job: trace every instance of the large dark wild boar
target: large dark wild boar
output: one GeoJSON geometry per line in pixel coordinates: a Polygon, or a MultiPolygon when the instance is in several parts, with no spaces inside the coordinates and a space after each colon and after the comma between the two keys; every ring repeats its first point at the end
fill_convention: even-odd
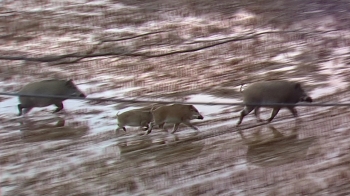
{"type": "Polygon", "coordinates": [[[299,83],[287,81],[279,80],[269,81],[258,82],[251,85],[243,91],[244,103],[247,104],[241,112],[240,118],[237,125],[241,124],[244,117],[254,110],[255,116],[261,121],[259,117],[259,107],[269,107],[273,109],[271,116],[268,120],[270,123],[277,114],[281,108],[285,107],[292,113],[294,117],[297,117],[298,115],[294,105],[286,106],[259,106],[259,104],[284,104],[294,104],[300,101],[308,102],[312,102],[312,98],[307,95],[299,83]],[[258,104],[256,105],[247,105],[249,104],[258,104]]]}
{"type": "Polygon", "coordinates": [[[170,123],[174,124],[174,125],[172,133],[176,132],[180,124],[182,123],[190,127],[195,130],[199,130],[189,122],[191,121],[189,120],[196,119],[203,119],[203,117],[193,105],[173,104],[174,105],[170,105],[162,106],[156,109],[152,110],[153,120],[154,121],[150,123],[150,127],[147,133],[148,134],[151,132],[154,125],[157,125],[164,130],[164,124],[166,123],[170,123]]]}
{"type": "MultiPolygon", "coordinates": [[[[86,97],[86,95],[79,90],[73,82],[72,80],[43,80],[45,81],[36,82],[28,84],[22,88],[19,92],[19,94],[26,94],[54,96],[81,97],[86,97]]],[[[59,111],[63,109],[64,107],[62,102],[67,99],[63,98],[45,98],[37,97],[19,96],[19,100],[20,104],[18,104],[19,116],[27,113],[34,107],[45,107],[51,105],[57,106],[56,110],[54,110],[54,113],[59,111]],[[24,108],[23,113],[21,112],[24,108]]]]}

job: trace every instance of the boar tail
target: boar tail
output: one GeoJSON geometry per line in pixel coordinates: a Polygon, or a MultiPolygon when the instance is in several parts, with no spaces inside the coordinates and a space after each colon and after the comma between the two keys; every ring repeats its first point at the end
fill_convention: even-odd
{"type": "Polygon", "coordinates": [[[151,112],[155,110],[157,108],[154,106],[153,105],[150,111],[151,111],[151,112]]]}
{"type": "Polygon", "coordinates": [[[242,83],[240,88],[240,92],[242,92],[243,86],[246,84],[242,83]]]}
{"type": "Polygon", "coordinates": [[[155,104],[152,104],[151,107],[150,112],[151,112],[157,109],[159,106],[156,102],[155,104]],[[157,108],[157,106],[158,106],[158,107],[157,108]]]}

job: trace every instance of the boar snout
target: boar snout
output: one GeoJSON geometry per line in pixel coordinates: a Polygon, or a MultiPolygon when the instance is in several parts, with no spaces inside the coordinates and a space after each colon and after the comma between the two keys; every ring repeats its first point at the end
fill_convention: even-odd
{"type": "Polygon", "coordinates": [[[312,102],[313,101],[311,97],[308,97],[304,100],[307,102],[312,102]]]}
{"type": "Polygon", "coordinates": [[[313,101],[311,97],[302,97],[300,100],[300,101],[305,102],[312,102],[313,101]]]}
{"type": "Polygon", "coordinates": [[[203,120],[205,118],[201,115],[200,115],[196,118],[199,119],[203,120]]]}
{"type": "Polygon", "coordinates": [[[72,97],[78,97],[85,98],[86,96],[84,93],[80,92],[74,92],[69,95],[72,97]]]}

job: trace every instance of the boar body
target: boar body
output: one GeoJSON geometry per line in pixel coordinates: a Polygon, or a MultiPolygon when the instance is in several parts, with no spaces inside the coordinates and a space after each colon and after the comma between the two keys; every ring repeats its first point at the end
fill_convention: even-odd
{"type": "Polygon", "coordinates": [[[271,106],[261,106],[261,104],[295,104],[300,101],[308,102],[312,102],[312,99],[305,92],[299,83],[280,80],[278,81],[270,81],[258,82],[251,85],[243,91],[244,103],[247,104],[241,113],[240,118],[237,125],[241,124],[244,117],[254,110],[255,116],[261,121],[259,117],[259,107],[269,107],[273,109],[271,116],[268,120],[270,123],[277,114],[281,108],[285,107],[292,113],[294,117],[297,117],[298,115],[294,105],[283,106],[279,105],[271,106]]]}
{"type": "MultiPolygon", "coordinates": [[[[86,97],[86,95],[79,90],[73,82],[72,80],[43,80],[45,81],[36,82],[28,84],[22,88],[19,92],[21,94],[46,95],[49,96],[57,96],[86,97]]],[[[19,96],[19,100],[20,104],[18,104],[19,116],[27,113],[34,107],[45,107],[51,105],[57,106],[56,110],[53,112],[57,112],[63,109],[64,107],[62,102],[67,99],[63,98],[45,98],[39,97],[19,96]],[[25,111],[22,113],[22,109],[25,111]]]]}
{"type": "Polygon", "coordinates": [[[125,132],[126,130],[125,126],[138,127],[141,129],[145,128],[145,130],[148,130],[149,126],[149,124],[152,120],[152,114],[150,110],[138,109],[133,110],[127,111],[121,114],[117,114],[118,124],[118,128],[115,130],[123,129],[125,132]]]}
{"type": "Polygon", "coordinates": [[[193,105],[173,104],[174,105],[170,105],[162,106],[156,109],[152,110],[153,120],[150,125],[150,127],[147,133],[148,134],[151,132],[154,125],[158,125],[160,129],[161,128],[164,129],[164,124],[167,123],[174,124],[173,130],[172,133],[176,132],[180,124],[182,123],[195,130],[199,130],[189,122],[191,121],[189,120],[198,119],[203,119],[203,117],[193,105]]]}

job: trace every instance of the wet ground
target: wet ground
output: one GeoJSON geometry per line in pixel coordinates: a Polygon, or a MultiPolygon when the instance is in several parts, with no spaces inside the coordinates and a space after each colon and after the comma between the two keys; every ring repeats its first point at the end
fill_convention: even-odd
{"type": "MultiPolygon", "coordinates": [[[[71,79],[91,98],[130,98],[157,101],[241,102],[240,85],[264,80],[285,79],[301,82],[304,88],[317,103],[349,103],[349,28],[348,23],[350,4],[345,1],[335,3],[294,1],[260,1],[259,5],[254,1],[115,1],[4,1],[0,2],[0,92],[16,92],[27,83],[50,78],[71,79]]],[[[64,101],[65,110],[56,114],[51,114],[55,107],[35,108],[25,117],[17,117],[18,97],[0,96],[0,195],[346,195],[350,193],[349,150],[349,127],[350,110],[348,106],[308,107],[297,107],[300,117],[295,120],[287,110],[282,110],[270,124],[256,122],[252,114],[246,117],[240,127],[235,126],[242,106],[228,106],[194,105],[204,115],[204,120],[192,120],[200,132],[181,125],[179,132],[172,134],[156,129],[148,135],[134,127],[127,127],[127,132],[117,131],[116,113],[148,105],[144,104],[71,100],[64,101]]],[[[262,118],[268,119],[270,109],[263,109],[262,118]]]]}

